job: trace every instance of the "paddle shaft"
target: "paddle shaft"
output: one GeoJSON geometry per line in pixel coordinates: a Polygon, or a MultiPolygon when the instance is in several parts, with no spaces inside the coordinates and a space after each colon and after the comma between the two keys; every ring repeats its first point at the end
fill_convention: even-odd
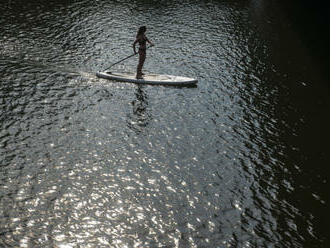
{"type": "MultiPolygon", "coordinates": [[[[107,68],[103,71],[105,71],[109,69],[113,66],[120,63],[121,62],[127,59],[136,55],[137,54],[139,53],[135,53],[133,54],[128,56],[112,64],[107,68]]],[[[150,45],[149,47],[145,48],[147,49],[151,47],[150,45]]]]}

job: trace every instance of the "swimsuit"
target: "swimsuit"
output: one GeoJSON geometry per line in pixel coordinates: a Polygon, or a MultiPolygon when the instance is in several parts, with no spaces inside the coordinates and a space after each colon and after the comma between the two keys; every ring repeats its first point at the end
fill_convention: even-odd
{"type": "Polygon", "coordinates": [[[146,45],[147,39],[143,34],[142,39],[139,39],[138,43],[139,41],[139,50],[146,50],[146,45]]]}

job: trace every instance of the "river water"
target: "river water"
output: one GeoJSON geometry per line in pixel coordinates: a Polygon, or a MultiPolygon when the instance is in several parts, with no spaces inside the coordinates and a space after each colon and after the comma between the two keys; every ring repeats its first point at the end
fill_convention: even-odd
{"type": "MultiPolygon", "coordinates": [[[[329,247],[328,218],[329,195],[327,191],[329,171],[329,86],[313,53],[305,45],[283,6],[273,1],[256,0],[214,1],[191,0],[175,1],[82,0],[78,1],[51,0],[47,1],[2,0],[0,4],[0,115],[0,247],[285,247],[329,247]],[[188,76],[199,79],[197,87],[140,86],[95,78],[95,72],[133,53],[131,45],[139,25],[148,25],[147,35],[156,45],[148,51],[145,71],[188,76]]],[[[136,56],[114,67],[114,70],[135,71],[137,60],[136,56]]]]}

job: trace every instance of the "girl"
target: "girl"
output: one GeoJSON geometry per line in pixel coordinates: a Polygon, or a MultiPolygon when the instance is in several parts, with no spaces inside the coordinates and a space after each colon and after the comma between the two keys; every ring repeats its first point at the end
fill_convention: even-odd
{"type": "Polygon", "coordinates": [[[139,62],[137,67],[137,71],[136,78],[139,79],[143,79],[142,74],[143,76],[142,70],[143,66],[146,56],[146,42],[148,42],[151,46],[155,45],[153,43],[148,40],[148,39],[145,35],[146,30],[146,26],[141,26],[138,30],[136,37],[136,39],[133,44],[133,49],[135,54],[137,53],[136,50],[136,44],[139,43],[139,51],[138,49],[139,57],[139,62]]]}

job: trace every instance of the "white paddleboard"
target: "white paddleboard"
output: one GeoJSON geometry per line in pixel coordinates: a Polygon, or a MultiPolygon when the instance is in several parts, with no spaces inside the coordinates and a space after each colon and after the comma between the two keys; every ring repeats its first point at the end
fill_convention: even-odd
{"type": "Polygon", "coordinates": [[[143,79],[136,79],[136,74],[127,72],[97,72],[96,75],[98,77],[117,81],[134,83],[139,84],[163,85],[183,86],[188,85],[193,85],[197,84],[197,80],[192,78],[186,77],[169,75],[153,74],[147,74],[143,75],[143,79]]]}

